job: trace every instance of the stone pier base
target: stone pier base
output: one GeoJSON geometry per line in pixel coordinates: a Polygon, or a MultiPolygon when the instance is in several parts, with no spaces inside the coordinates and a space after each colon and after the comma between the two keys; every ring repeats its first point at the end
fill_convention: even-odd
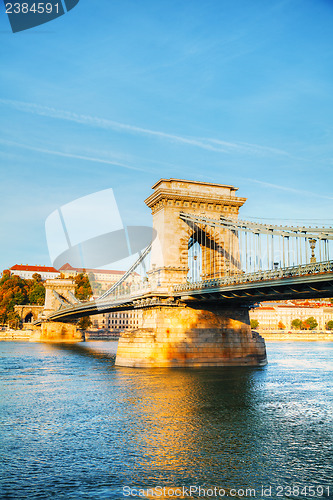
{"type": "Polygon", "coordinates": [[[248,308],[211,308],[207,310],[200,310],[187,307],[170,307],[164,306],[143,310],[143,328],[123,333],[119,341],[116,360],[116,365],[132,367],[190,367],[213,366],[262,366],[267,363],[265,343],[263,339],[257,332],[251,331],[248,308]]]}
{"type": "Polygon", "coordinates": [[[46,322],[41,324],[41,328],[36,329],[32,334],[30,338],[31,341],[42,342],[61,342],[59,343],[68,342],[80,342],[83,340],[81,332],[77,331],[76,325],[66,323],[54,322],[46,322]]]}

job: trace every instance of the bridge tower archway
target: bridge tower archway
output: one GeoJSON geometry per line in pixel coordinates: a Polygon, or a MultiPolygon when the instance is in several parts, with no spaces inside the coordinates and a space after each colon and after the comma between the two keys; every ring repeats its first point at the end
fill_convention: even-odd
{"type": "Polygon", "coordinates": [[[24,323],[29,323],[33,322],[35,318],[34,317],[32,312],[30,310],[29,314],[28,312],[24,318],[24,323]]]}
{"type": "Polygon", "coordinates": [[[199,243],[193,235],[188,242],[188,273],[187,277],[188,281],[193,282],[199,281],[202,277],[202,249],[199,243]]]}
{"type": "Polygon", "coordinates": [[[202,279],[212,279],[217,276],[222,276],[230,271],[230,266],[238,269],[239,250],[237,246],[237,236],[224,227],[214,228],[207,226],[198,226],[181,218],[181,214],[199,215],[203,217],[218,219],[222,216],[237,220],[240,207],[245,203],[246,199],[236,196],[237,187],[222,184],[172,179],[161,179],[151,187],[155,191],[144,201],[153,213],[153,226],[157,233],[157,238],[153,241],[151,257],[151,267],[148,273],[150,282],[158,283],[161,289],[170,290],[174,285],[186,282],[189,271],[189,240],[194,235],[201,248],[202,262],[202,279]]]}

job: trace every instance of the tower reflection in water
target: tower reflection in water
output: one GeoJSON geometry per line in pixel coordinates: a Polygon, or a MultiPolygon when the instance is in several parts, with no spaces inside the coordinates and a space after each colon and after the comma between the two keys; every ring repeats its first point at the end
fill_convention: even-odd
{"type": "Polygon", "coordinates": [[[313,484],[315,474],[317,484],[328,484],[332,469],[329,452],[331,424],[329,399],[332,369],[329,363],[329,344],[316,346],[280,344],[271,348],[271,362],[269,367],[255,368],[250,367],[193,369],[134,369],[114,366],[115,345],[90,343],[83,345],[46,347],[59,355],[60,361],[71,364],[71,379],[67,402],[68,407],[75,404],[84,408],[86,418],[84,438],[91,454],[95,457],[96,468],[90,468],[87,478],[110,494],[121,497],[123,485],[135,488],[174,487],[197,485],[207,487],[218,486],[227,490],[231,488],[255,488],[258,496],[262,485],[313,484]]]}
{"type": "MultiPolygon", "coordinates": [[[[139,370],[136,377],[130,377],[131,387],[126,399],[128,425],[124,432],[123,439],[130,451],[137,457],[132,469],[131,478],[133,484],[147,486],[166,484],[172,486],[195,484],[218,485],[227,487],[236,483],[245,486],[253,486],[253,475],[258,466],[258,459],[262,452],[261,442],[262,438],[258,432],[258,414],[256,407],[255,380],[259,369],[217,368],[205,370],[139,370]]],[[[128,378],[128,370],[118,369],[117,376],[128,378]]]]}

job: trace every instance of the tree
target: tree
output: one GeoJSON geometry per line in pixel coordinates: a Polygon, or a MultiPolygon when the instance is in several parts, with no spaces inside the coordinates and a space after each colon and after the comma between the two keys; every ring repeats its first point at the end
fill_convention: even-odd
{"type": "Polygon", "coordinates": [[[23,279],[16,275],[11,275],[10,270],[4,270],[0,282],[0,322],[2,323],[12,322],[17,320],[9,313],[13,313],[15,305],[22,305],[30,303],[32,304],[43,305],[45,300],[45,289],[39,274],[34,274],[32,279],[23,279]]]}
{"type": "Polygon", "coordinates": [[[20,304],[24,304],[28,303],[29,283],[30,280],[24,280],[16,275],[11,275],[9,270],[5,270],[0,281],[0,320],[3,324],[9,321],[14,321],[15,317],[9,316],[9,313],[14,312],[14,306],[20,304]]]}
{"type": "Polygon", "coordinates": [[[32,276],[33,281],[37,283],[41,283],[42,282],[42,278],[40,274],[36,273],[35,272],[32,276]]]}
{"type": "Polygon", "coordinates": [[[291,324],[291,328],[297,330],[301,329],[302,321],[299,319],[296,319],[292,320],[291,324]]]}
{"type": "Polygon", "coordinates": [[[250,321],[251,329],[255,329],[258,328],[259,324],[259,321],[255,319],[253,319],[250,321]]]}
{"type": "Polygon", "coordinates": [[[308,325],[309,329],[313,330],[317,328],[318,324],[318,323],[314,317],[310,317],[306,319],[306,324],[308,325]]]}
{"type": "Polygon", "coordinates": [[[80,319],[77,325],[79,329],[85,330],[91,326],[92,324],[92,322],[89,316],[85,316],[80,319]]]}
{"type": "Polygon", "coordinates": [[[45,302],[45,289],[44,285],[40,282],[38,281],[34,281],[34,283],[29,293],[29,302],[30,304],[43,305],[45,302]]]}
{"type": "Polygon", "coordinates": [[[18,314],[12,311],[8,313],[7,318],[8,324],[10,328],[15,328],[16,330],[19,326],[20,322],[20,318],[18,314]]]}
{"type": "Polygon", "coordinates": [[[92,291],[89,280],[87,275],[80,273],[82,274],[78,274],[75,278],[75,282],[76,286],[75,295],[79,300],[86,300],[92,295],[92,291]]]}
{"type": "Polygon", "coordinates": [[[333,330],[333,320],[331,320],[327,322],[326,327],[328,330],[333,330]]]}
{"type": "Polygon", "coordinates": [[[89,282],[94,296],[98,296],[101,295],[102,289],[102,284],[96,281],[94,273],[90,272],[88,275],[89,282]]]}
{"type": "Polygon", "coordinates": [[[285,330],[286,326],[281,322],[283,321],[279,321],[278,326],[279,329],[284,330],[285,330]]]}

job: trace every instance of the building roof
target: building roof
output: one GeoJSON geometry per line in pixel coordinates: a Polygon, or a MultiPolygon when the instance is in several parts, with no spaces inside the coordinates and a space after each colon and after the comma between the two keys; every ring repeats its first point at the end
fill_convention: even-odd
{"type": "Polygon", "coordinates": [[[87,273],[89,272],[101,274],[120,275],[126,274],[125,273],[125,271],[114,270],[96,269],[76,268],[72,267],[69,263],[65,263],[59,270],[60,272],[63,271],[75,271],[79,273],[87,273]]]}
{"type": "Polygon", "coordinates": [[[29,271],[37,273],[45,272],[52,273],[58,273],[60,272],[53,267],[43,266],[19,265],[16,264],[10,268],[10,271],[29,271]]]}
{"type": "Polygon", "coordinates": [[[160,180],[155,183],[152,187],[152,189],[153,189],[163,182],[171,183],[175,183],[194,184],[199,185],[219,187],[226,188],[230,189],[232,191],[236,191],[239,189],[236,187],[231,185],[227,185],[218,183],[214,183],[198,181],[179,179],[172,178],[168,179],[161,178],[160,180]]]}
{"type": "Polygon", "coordinates": [[[268,307],[271,307],[277,310],[280,309],[311,309],[317,308],[319,309],[325,307],[331,307],[331,304],[328,298],[326,301],[319,301],[315,299],[296,299],[294,300],[278,301],[262,302],[257,309],[261,310],[268,307]]]}

